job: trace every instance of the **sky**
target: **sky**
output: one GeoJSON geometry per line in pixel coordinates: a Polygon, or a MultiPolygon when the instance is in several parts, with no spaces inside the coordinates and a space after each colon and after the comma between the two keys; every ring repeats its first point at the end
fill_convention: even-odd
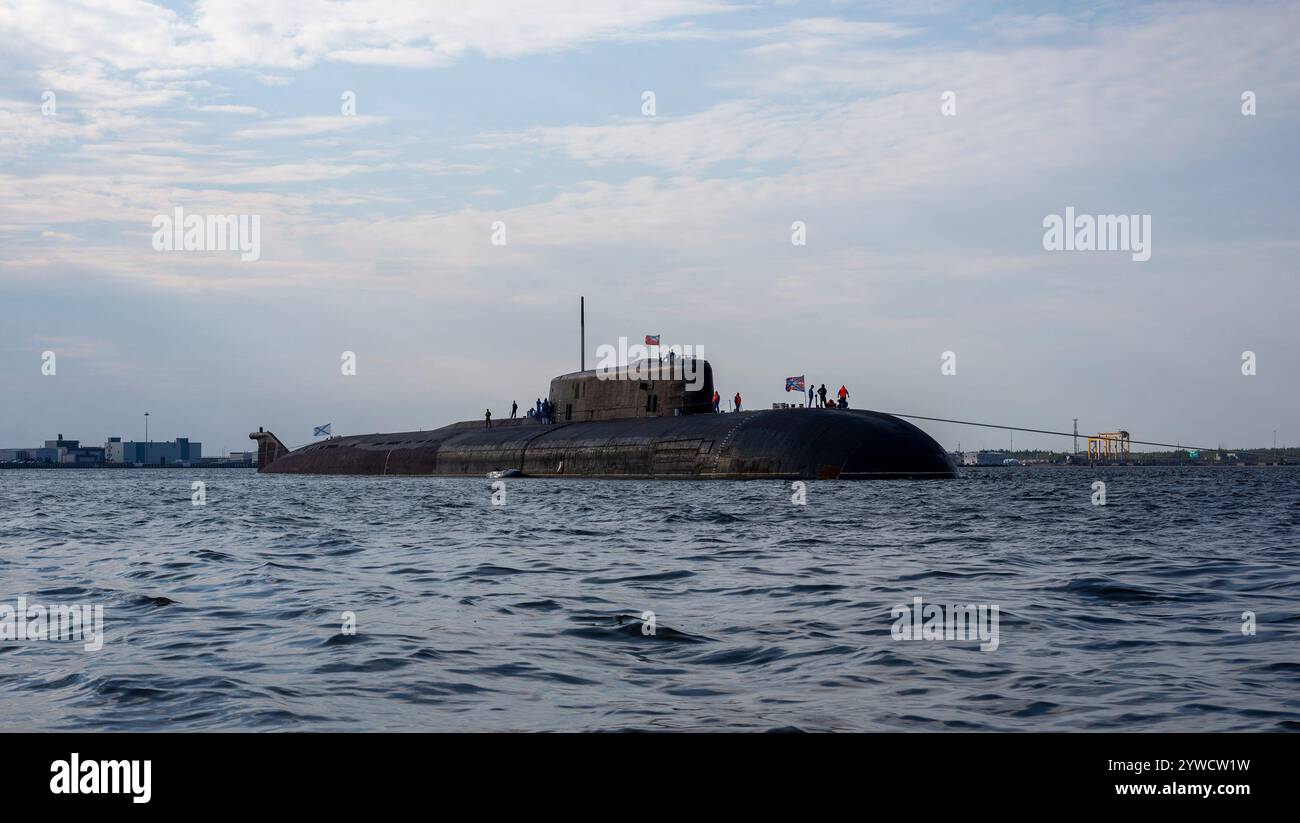
{"type": "MultiPolygon", "coordinates": [[[[579,368],[578,297],[586,295],[588,366],[598,346],[660,333],[664,342],[702,347],[725,398],[739,391],[751,409],[794,399],[783,391],[787,375],[849,389],[853,407],[1065,431],[1130,431],[1134,439],[1247,448],[1300,442],[1297,105],[1300,100],[1300,7],[1292,3],[721,2],[713,0],[396,2],[272,0],[181,3],[0,1],[0,447],[33,446],[60,433],[96,445],[111,435],[142,440],[146,410],[152,439],[202,440],[205,454],[252,448],[246,434],[262,425],[297,447],[325,422],[338,434],[425,429],[531,404],[554,376],[579,368]],[[1043,221],[1070,208],[1081,214],[1150,216],[1150,260],[1123,251],[1048,251],[1043,221]],[[184,214],[256,216],[261,233],[256,261],[231,251],[155,249],[156,217],[184,214]],[[343,374],[343,352],[355,354],[356,374],[343,374]],[[1243,374],[1243,352],[1254,352],[1255,374],[1243,374]]],[[[1005,431],[922,423],[947,448],[1007,447],[1005,431]]],[[[1068,448],[1065,438],[1020,434],[1015,447],[1068,448]]]]}

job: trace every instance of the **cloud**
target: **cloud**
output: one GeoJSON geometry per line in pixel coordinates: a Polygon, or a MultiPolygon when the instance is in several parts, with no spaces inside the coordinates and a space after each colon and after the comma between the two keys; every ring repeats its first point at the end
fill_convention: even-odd
{"type": "Polygon", "coordinates": [[[425,68],[444,65],[452,61],[455,55],[432,48],[388,47],[383,48],[345,49],[332,51],[324,55],[326,59],[339,62],[392,67],[413,68],[425,68]]]}
{"type": "Polygon", "coordinates": [[[991,34],[997,37],[1009,40],[1029,40],[1057,36],[1069,33],[1085,33],[1087,20],[1093,16],[1091,12],[1084,11],[1074,16],[1055,14],[1027,15],[1005,15],[982,21],[970,26],[971,31],[991,34]]]}
{"type": "Polygon", "coordinates": [[[828,49],[839,49],[847,47],[858,47],[875,42],[899,40],[921,33],[922,29],[891,22],[851,21],[840,18],[819,17],[795,20],[777,29],[769,29],[755,34],[772,41],[752,48],[751,53],[761,55],[822,55],[828,49]]]}
{"type": "Polygon", "coordinates": [[[209,113],[221,113],[265,116],[266,112],[258,108],[253,106],[233,104],[209,104],[196,107],[197,111],[209,113]]]}
{"type": "Polygon", "coordinates": [[[0,100],[0,150],[13,156],[22,155],[33,149],[58,144],[71,145],[82,142],[100,140],[126,132],[136,132],[152,124],[151,120],[129,113],[98,109],[80,110],[70,107],[56,97],[56,109],[51,115],[42,114],[40,99],[32,101],[0,100]]]}
{"type": "Polygon", "coordinates": [[[891,22],[845,20],[839,17],[812,17],[793,20],[774,26],[755,28],[703,28],[687,22],[674,26],[621,34],[618,38],[640,42],[667,41],[671,42],[708,41],[771,41],[768,45],[757,46],[755,50],[772,52],[789,51],[814,51],[831,46],[842,46],[847,43],[862,44],[900,39],[921,33],[922,28],[891,22]]]}
{"type": "Polygon", "coordinates": [[[616,33],[638,31],[672,19],[725,12],[728,5],[700,0],[660,0],[652,4],[630,0],[480,0],[474,3],[409,0],[363,0],[346,4],[321,0],[200,0],[188,16],[142,0],[124,0],[111,5],[83,2],[23,4],[0,17],[0,31],[11,49],[39,56],[43,62],[78,59],[101,63],[121,71],[145,71],[252,67],[300,70],[327,59],[386,66],[437,65],[474,51],[489,57],[511,57],[569,49],[616,33]],[[59,26],[48,25],[51,18],[59,19],[59,26]]]}
{"type": "Polygon", "coordinates": [[[1300,98],[1300,58],[1294,26],[1277,25],[1272,11],[1218,8],[1142,21],[1110,21],[1094,28],[1086,42],[1049,48],[1027,45],[959,51],[927,44],[887,51],[848,46],[832,49],[748,49],[750,62],[723,82],[745,94],[693,113],[623,118],[611,123],[536,127],[521,132],[484,134],[468,145],[483,149],[527,148],[601,168],[619,164],[646,166],[680,175],[778,175],[796,189],[811,178],[825,193],[1002,184],[1064,169],[1141,169],[1169,160],[1170,152],[1213,152],[1217,142],[1237,139],[1240,93],[1267,80],[1274,116],[1294,121],[1300,98]],[[959,109],[956,117],[940,116],[940,94],[953,89],[959,109]],[[1160,142],[1137,138],[1161,133],[1160,142]],[[838,99],[849,89],[857,91],[848,100],[838,99]],[[1240,36],[1223,38],[1229,27],[1240,36]]]}
{"type": "MultiPolygon", "coordinates": [[[[127,115],[79,124],[78,139],[101,139],[80,152],[99,172],[10,178],[0,197],[0,220],[9,225],[40,227],[111,218],[137,226],[177,204],[222,213],[258,213],[267,216],[269,264],[295,277],[366,278],[375,283],[445,286],[453,280],[472,293],[479,272],[538,265],[578,250],[657,249],[666,239],[702,260],[763,258],[767,244],[782,240],[792,219],[819,216],[818,232],[832,215],[901,197],[943,205],[956,191],[1030,186],[1037,175],[1082,174],[1144,168],[1171,152],[1208,152],[1237,126],[1234,87],[1271,76],[1270,104],[1284,110],[1296,101],[1294,70],[1300,67],[1290,31],[1264,12],[1222,11],[1097,30],[1087,42],[1049,50],[1028,46],[955,52],[920,42],[882,53],[858,40],[904,39],[906,33],[821,17],[769,28],[767,36],[830,38],[835,48],[747,50],[749,94],[690,113],[480,134],[461,148],[488,158],[482,162],[405,158],[396,143],[368,144],[338,157],[277,156],[260,150],[257,142],[294,137],[326,152],[357,129],[383,125],[400,133],[403,124],[381,117],[341,115],[271,119],[230,134],[242,147],[206,144],[188,135],[193,126],[172,124],[170,135],[127,115]],[[387,171],[445,176],[480,175],[530,152],[575,161],[609,179],[570,176],[558,189],[526,197],[495,179],[465,191],[461,202],[404,214],[361,214],[351,209],[409,201],[405,183],[369,183],[387,171]],[[860,87],[854,97],[760,95],[758,90],[803,90],[818,75],[837,92],[854,82],[860,87]],[[370,174],[365,194],[307,188],[370,174]],[[486,243],[487,227],[498,218],[510,225],[511,245],[503,250],[486,243]],[[938,94],[951,83],[958,90],[959,116],[941,117],[938,94]],[[510,195],[494,213],[469,203],[504,191],[510,195]],[[430,245],[436,246],[440,279],[427,278],[430,245]],[[1233,42],[1218,43],[1229,20],[1244,34],[1233,42]],[[58,200],[33,204],[34,192],[59,190],[58,200]],[[137,134],[110,142],[102,139],[129,129],[137,134]],[[1155,132],[1166,135],[1157,143],[1134,138],[1155,132]],[[314,259],[325,248],[332,268],[314,259]],[[1220,96],[1219,106],[1191,105],[1220,96]]],[[[189,282],[162,268],[195,265],[164,260],[139,267],[109,256],[103,271],[189,282]]],[[[51,140],[48,123],[33,122],[30,139],[51,140]]],[[[87,249],[85,266],[99,253],[87,249]]]]}
{"type": "Polygon", "coordinates": [[[254,126],[244,128],[234,132],[233,137],[242,140],[261,140],[309,136],[332,132],[356,130],[384,123],[387,118],[367,115],[344,116],[340,114],[329,116],[301,117],[281,119],[254,126]]]}

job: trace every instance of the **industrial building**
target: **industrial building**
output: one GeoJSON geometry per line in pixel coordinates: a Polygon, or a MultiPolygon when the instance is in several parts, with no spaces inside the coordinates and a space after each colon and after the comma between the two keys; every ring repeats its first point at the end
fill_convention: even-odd
{"type": "Polygon", "coordinates": [[[102,464],[105,460],[104,455],[105,450],[101,447],[81,446],[78,440],[65,439],[60,432],[55,440],[45,440],[45,449],[57,451],[57,459],[51,462],[74,465],[91,466],[102,464]]]}
{"type": "Polygon", "coordinates": [[[102,465],[105,461],[105,448],[90,446],[82,446],[78,440],[65,439],[60,432],[55,440],[46,440],[43,447],[29,447],[0,449],[0,463],[32,463],[89,466],[102,465]]]}
{"type": "Polygon", "coordinates": [[[1008,455],[1000,451],[994,451],[982,450],[977,452],[965,452],[960,463],[966,466],[1002,466],[1008,455]]]}
{"type": "Polygon", "coordinates": [[[178,438],[174,441],[152,442],[143,443],[130,441],[120,443],[122,454],[121,463],[140,465],[197,465],[201,459],[201,442],[192,442],[187,438],[178,438]]]}
{"type": "Polygon", "coordinates": [[[175,441],[138,443],[129,441],[125,442],[119,437],[110,437],[103,446],[82,446],[79,440],[66,439],[60,432],[56,439],[45,441],[44,447],[35,447],[0,449],[0,463],[29,463],[79,466],[124,465],[174,465],[185,466],[198,465],[202,459],[201,443],[178,437],[175,441]]]}
{"type": "Polygon", "coordinates": [[[55,448],[25,447],[27,448],[12,448],[0,449],[0,463],[59,463],[59,450],[55,448]]]}

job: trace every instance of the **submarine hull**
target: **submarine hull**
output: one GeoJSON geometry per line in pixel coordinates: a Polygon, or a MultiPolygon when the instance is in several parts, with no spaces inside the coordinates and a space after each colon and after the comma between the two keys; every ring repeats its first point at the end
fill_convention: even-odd
{"type": "Polygon", "coordinates": [[[269,432],[249,435],[259,442],[259,471],[266,473],[376,475],[477,476],[512,470],[531,477],[662,479],[862,479],[949,478],[957,476],[952,461],[940,445],[914,425],[890,415],[863,410],[781,409],[721,414],[704,414],[543,424],[533,418],[494,421],[490,429],[481,421],[464,422],[429,431],[337,437],[289,451],[269,432]]]}

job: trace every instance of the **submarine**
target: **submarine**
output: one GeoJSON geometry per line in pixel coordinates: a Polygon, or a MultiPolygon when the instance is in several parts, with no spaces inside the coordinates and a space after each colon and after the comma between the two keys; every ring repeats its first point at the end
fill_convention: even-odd
{"type": "Polygon", "coordinates": [[[433,430],[331,437],[290,451],[273,433],[260,429],[248,436],[258,443],[258,473],[427,476],[501,476],[686,480],[802,479],[815,480],[954,478],[957,472],[947,451],[918,427],[894,416],[866,410],[797,408],[715,413],[711,401],[714,390],[713,368],[703,359],[683,364],[680,357],[675,369],[643,369],[640,364],[562,374],[551,381],[548,397],[553,411],[550,423],[535,417],[458,422],[433,430]]]}

